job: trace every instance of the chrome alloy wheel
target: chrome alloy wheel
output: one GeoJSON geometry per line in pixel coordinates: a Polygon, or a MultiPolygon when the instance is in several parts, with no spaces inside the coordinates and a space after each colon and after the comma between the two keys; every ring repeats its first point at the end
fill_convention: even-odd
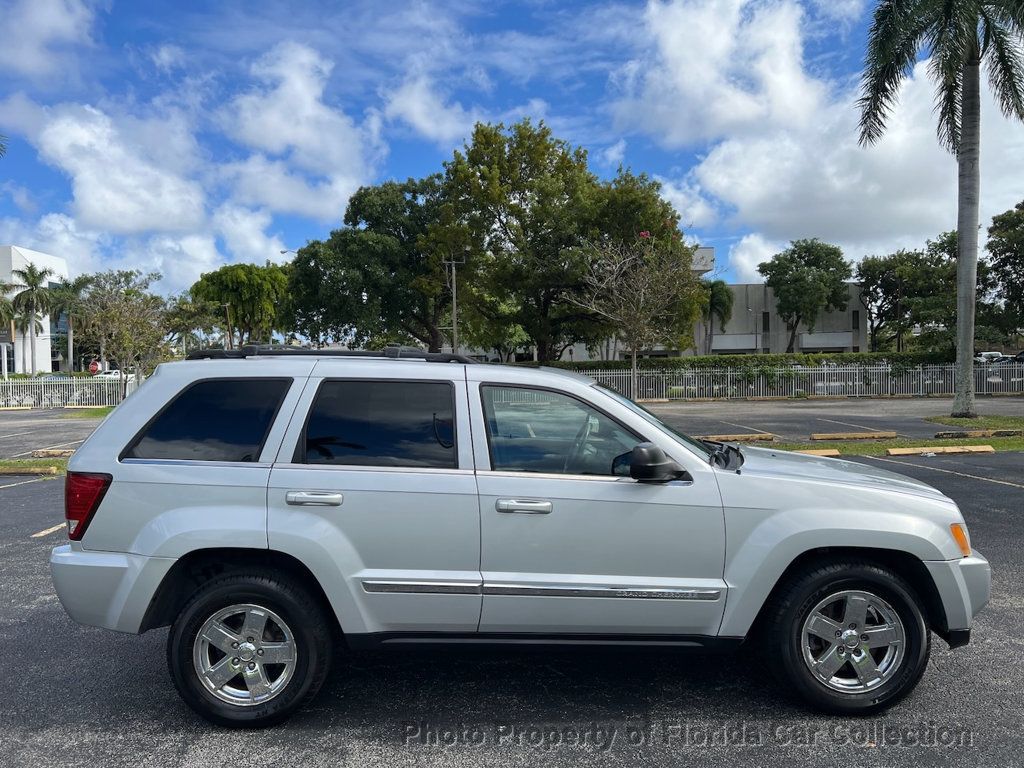
{"type": "Polygon", "coordinates": [[[196,636],[193,646],[193,662],[195,670],[204,687],[217,698],[232,705],[251,706],[265,703],[283,691],[294,673],[296,657],[296,645],[293,633],[280,616],[267,608],[253,604],[237,604],[219,610],[205,621],[196,636]]]}
{"type": "Polygon", "coordinates": [[[830,689],[849,694],[859,694],[876,688],[891,678],[901,666],[906,649],[906,633],[900,617],[890,604],[875,594],[861,590],[847,590],[832,594],[819,602],[809,613],[802,626],[801,641],[803,659],[815,678],[830,689]]]}

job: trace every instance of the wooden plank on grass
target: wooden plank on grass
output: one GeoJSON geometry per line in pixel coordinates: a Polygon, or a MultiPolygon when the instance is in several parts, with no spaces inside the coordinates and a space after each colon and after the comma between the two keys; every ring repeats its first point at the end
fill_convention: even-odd
{"type": "Polygon", "coordinates": [[[815,441],[834,440],[856,440],[879,439],[895,439],[898,434],[894,431],[875,431],[873,432],[855,432],[833,433],[815,433],[810,436],[811,440],[815,441]]]}
{"type": "Polygon", "coordinates": [[[43,449],[31,451],[31,458],[69,458],[74,454],[74,449],[43,449]]]}
{"type": "Polygon", "coordinates": [[[799,450],[795,453],[821,457],[837,457],[841,455],[840,451],[837,449],[809,449],[805,450],[799,450]]]}
{"type": "Polygon", "coordinates": [[[920,455],[925,453],[946,454],[955,454],[994,453],[995,449],[990,445],[982,445],[966,446],[928,446],[904,448],[891,448],[887,450],[887,455],[894,456],[920,455]]]}
{"type": "Polygon", "coordinates": [[[936,432],[935,439],[953,439],[970,438],[993,437],[1009,437],[1024,436],[1024,429],[984,429],[980,430],[954,431],[936,432]]]}
{"type": "Polygon", "coordinates": [[[0,467],[0,475],[51,475],[57,473],[57,467],[53,466],[25,466],[23,467],[0,467]]]}
{"type": "Polygon", "coordinates": [[[742,434],[708,435],[698,437],[697,439],[719,442],[748,442],[771,441],[775,440],[775,435],[771,433],[746,433],[742,434]]]}

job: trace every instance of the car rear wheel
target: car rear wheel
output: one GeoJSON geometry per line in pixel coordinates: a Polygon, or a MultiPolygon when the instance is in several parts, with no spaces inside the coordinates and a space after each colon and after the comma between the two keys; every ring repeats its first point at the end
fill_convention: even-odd
{"type": "Polygon", "coordinates": [[[331,626],[323,607],[302,586],[280,575],[255,571],[221,577],[202,587],[189,601],[171,627],[167,649],[169,670],[180,695],[195,711],[212,722],[231,727],[263,727],[282,721],[314,697],[328,674],[331,658],[331,626]]]}
{"type": "Polygon", "coordinates": [[[815,566],[795,575],[782,586],[769,615],[766,642],[769,660],[779,677],[815,708],[837,714],[866,714],[884,709],[898,702],[915,687],[927,665],[930,651],[930,636],[920,598],[906,581],[890,569],[870,562],[846,562],[815,566]]]}

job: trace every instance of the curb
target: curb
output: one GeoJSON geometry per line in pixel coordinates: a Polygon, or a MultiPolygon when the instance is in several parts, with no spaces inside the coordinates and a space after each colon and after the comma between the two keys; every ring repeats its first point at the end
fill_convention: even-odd
{"type": "Polygon", "coordinates": [[[978,445],[976,446],[947,446],[899,448],[891,448],[886,451],[887,455],[892,456],[903,456],[929,454],[936,454],[995,453],[995,449],[990,445],[978,445]]]}
{"type": "Polygon", "coordinates": [[[936,432],[935,439],[964,438],[997,437],[1009,437],[1024,436],[1024,429],[984,429],[980,430],[952,431],[936,432]]]}
{"type": "Polygon", "coordinates": [[[855,440],[878,439],[896,439],[898,434],[894,431],[877,431],[873,432],[855,432],[833,433],[815,433],[810,435],[811,441],[840,440],[855,440]]]}
{"type": "Polygon", "coordinates": [[[745,433],[743,434],[709,435],[697,436],[696,439],[701,440],[708,440],[718,442],[770,442],[775,440],[776,436],[771,433],[745,433]]]}

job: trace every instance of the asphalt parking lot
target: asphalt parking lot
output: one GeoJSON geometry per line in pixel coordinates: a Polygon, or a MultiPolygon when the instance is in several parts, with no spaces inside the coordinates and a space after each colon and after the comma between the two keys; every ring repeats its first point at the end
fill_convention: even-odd
{"type": "Polygon", "coordinates": [[[77,626],[64,614],[53,592],[47,564],[50,548],[63,541],[61,481],[6,478],[0,482],[0,682],[7,698],[0,710],[0,765],[9,766],[87,765],[92,766],[394,766],[586,765],[674,764],[736,766],[1024,765],[1024,565],[1024,454],[861,460],[924,479],[960,503],[977,547],[994,565],[994,599],[977,620],[972,645],[952,652],[936,639],[929,671],[910,698],[884,716],[849,721],[806,713],[772,682],[748,652],[733,656],[694,656],[672,651],[611,651],[579,650],[396,652],[355,656],[339,663],[315,705],[276,729],[250,733],[226,731],[200,722],[177,697],[165,668],[166,629],[134,637],[77,626]]]}
{"type": "MultiPolygon", "coordinates": [[[[812,433],[874,431],[896,431],[899,437],[930,438],[938,431],[954,428],[926,421],[926,417],[949,416],[952,400],[944,398],[882,399],[848,399],[753,401],[675,401],[667,403],[644,403],[645,407],[681,430],[693,435],[743,434],[761,432],[773,433],[785,441],[806,441],[812,433]]],[[[1024,416],[1024,397],[989,397],[977,399],[980,414],[995,416],[1024,416]]]]}
{"type": "Polygon", "coordinates": [[[43,449],[75,449],[86,439],[100,422],[99,418],[68,418],[71,412],[59,410],[41,410],[23,411],[15,410],[0,413],[0,459],[23,458],[29,457],[32,451],[43,449]]]}

